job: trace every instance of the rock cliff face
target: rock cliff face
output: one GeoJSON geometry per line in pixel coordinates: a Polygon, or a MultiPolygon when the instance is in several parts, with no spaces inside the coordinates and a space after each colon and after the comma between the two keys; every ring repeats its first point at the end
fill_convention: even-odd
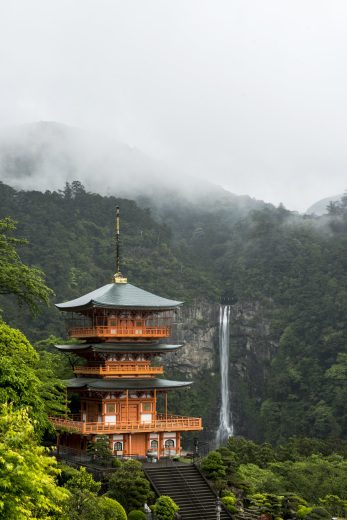
{"type": "MultiPolygon", "coordinates": [[[[264,383],[267,377],[271,361],[276,353],[278,346],[277,340],[271,333],[270,309],[262,306],[259,302],[251,301],[231,305],[229,386],[231,397],[234,431],[238,435],[256,439],[259,435],[259,416],[260,406],[264,398],[264,383]]],[[[219,318],[220,305],[204,301],[197,301],[181,308],[176,317],[171,343],[185,343],[185,347],[176,354],[166,355],[163,361],[168,373],[172,370],[178,370],[183,379],[195,380],[194,388],[198,391],[201,384],[201,378],[207,375],[214,381],[216,387],[208,402],[207,412],[203,417],[204,433],[202,438],[213,446],[219,422],[220,399],[219,318]]]]}
{"type": "Polygon", "coordinates": [[[184,347],[176,354],[171,354],[165,357],[165,365],[172,365],[178,368],[189,379],[194,379],[200,375],[201,367],[205,366],[213,373],[216,369],[216,358],[218,355],[218,327],[219,305],[201,301],[196,301],[191,305],[187,305],[180,308],[176,317],[173,329],[172,342],[177,344],[184,343],[184,347]]]}

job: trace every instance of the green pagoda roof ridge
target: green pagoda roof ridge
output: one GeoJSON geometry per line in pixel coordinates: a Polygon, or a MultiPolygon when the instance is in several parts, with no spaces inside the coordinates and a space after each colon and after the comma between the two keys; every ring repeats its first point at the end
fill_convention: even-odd
{"type": "Polygon", "coordinates": [[[129,343],[117,342],[119,343],[104,342],[102,343],[87,343],[81,344],[59,345],[54,345],[59,351],[76,352],[89,350],[103,352],[152,352],[168,352],[177,350],[185,346],[182,344],[175,345],[159,343],[136,343],[138,342],[129,343]]]}
{"type": "Polygon", "coordinates": [[[153,294],[128,283],[111,283],[104,286],[71,301],[55,304],[58,309],[66,311],[72,310],[85,309],[96,307],[103,307],[123,309],[149,309],[153,310],[172,309],[179,307],[183,302],[167,299],[153,294]]]}
{"type": "Polygon", "coordinates": [[[122,378],[109,379],[85,378],[75,378],[63,381],[68,384],[68,389],[82,389],[84,388],[94,390],[110,390],[108,391],[117,390],[148,390],[175,389],[190,386],[193,382],[174,381],[162,379],[150,378],[134,378],[130,379],[122,378]]]}

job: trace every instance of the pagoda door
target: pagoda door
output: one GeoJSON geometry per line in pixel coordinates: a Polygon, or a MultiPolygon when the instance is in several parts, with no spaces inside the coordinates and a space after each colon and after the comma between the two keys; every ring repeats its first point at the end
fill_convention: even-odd
{"type": "Polygon", "coordinates": [[[102,422],[101,408],[101,404],[95,403],[91,403],[89,406],[89,411],[88,416],[89,414],[88,420],[91,422],[102,422]]]}
{"type": "MultiPolygon", "coordinates": [[[[138,405],[136,404],[129,404],[128,407],[128,421],[131,422],[138,422],[138,405]]],[[[127,418],[126,406],[125,404],[123,405],[122,403],[121,408],[121,420],[122,422],[126,422],[127,418]]]]}

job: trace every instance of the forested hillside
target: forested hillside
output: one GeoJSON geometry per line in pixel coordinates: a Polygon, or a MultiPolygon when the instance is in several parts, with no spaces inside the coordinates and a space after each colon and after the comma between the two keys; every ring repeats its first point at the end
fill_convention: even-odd
{"type": "MultiPolygon", "coordinates": [[[[77,180],[58,192],[18,191],[4,184],[0,184],[0,218],[11,217],[18,222],[16,236],[28,238],[31,246],[21,246],[19,252],[24,263],[42,270],[46,275],[45,283],[56,292],[51,303],[71,299],[106,284],[114,270],[114,243],[115,207],[120,205],[123,252],[121,270],[131,283],[163,296],[186,301],[188,305],[197,300],[219,302],[222,295],[234,303],[260,302],[263,311],[270,320],[276,351],[270,365],[264,358],[264,371],[268,376],[254,394],[250,383],[257,375],[247,372],[238,383],[242,412],[255,426],[254,440],[276,443],[302,433],[323,439],[330,435],[347,439],[347,367],[346,336],[347,198],[330,206],[330,213],[322,217],[300,216],[281,207],[266,206],[256,210],[243,209],[238,218],[236,208],[243,207],[240,200],[233,206],[230,200],[223,206],[190,207],[187,202],[165,207],[154,203],[152,213],[149,198],[140,202],[88,193],[77,180]]],[[[0,300],[4,320],[23,331],[31,341],[43,340],[53,334],[62,338],[65,334],[63,319],[53,306],[34,319],[24,310],[19,316],[16,300],[0,300]]],[[[254,324],[265,316],[254,316],[254,324]]],[[[200,368],[206,379],[206,367],[200,368]]]]}

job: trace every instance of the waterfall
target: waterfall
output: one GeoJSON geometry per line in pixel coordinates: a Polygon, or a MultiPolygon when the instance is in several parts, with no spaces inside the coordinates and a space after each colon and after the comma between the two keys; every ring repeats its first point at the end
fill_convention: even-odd
{"type": "Polygon", "coordinates": [[[220,359],[221,381],[221,399],[220,422],[216,437],[216,443],[218,447],[226,442],[229,436],[233,435],[232,415],[230,409],[230,401],[228,380],[229,366],[229,343],[230,305],[222,305],[220,308],[220,318],[219,339],[220,359]]]}

